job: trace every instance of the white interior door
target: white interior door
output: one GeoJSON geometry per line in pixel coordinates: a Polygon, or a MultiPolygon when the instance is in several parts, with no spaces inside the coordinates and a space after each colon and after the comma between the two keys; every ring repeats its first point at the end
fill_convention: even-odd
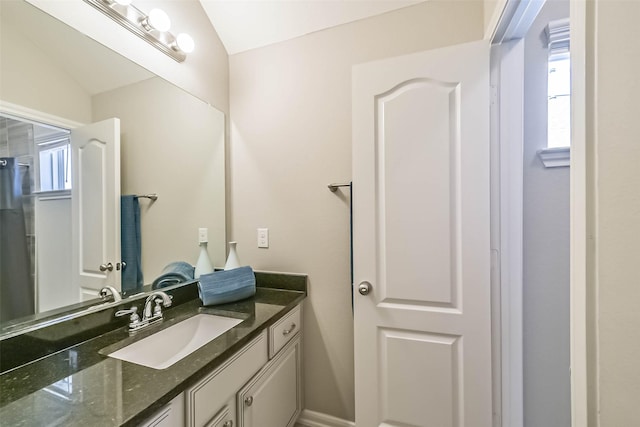
{"type": "Polygon", "coordinates": [[[102,286],[109,285],[121,290],[120,248],[120,120],[113,118],[71,130],[72,162],[72,266],[74,285],[80,292],[82,301],[96,297],[102,286]]]}
{"type": "Polygon", "coordinates": [[[353,69],[353,141],[356,423],[358,427],[388,426],[487,427],[492,423],[490,284],[489,137],[489,45],[483,41],[358,65],[353,69]],[[359,285],[370,290],[366,295],[359,294],[359,285]]]}

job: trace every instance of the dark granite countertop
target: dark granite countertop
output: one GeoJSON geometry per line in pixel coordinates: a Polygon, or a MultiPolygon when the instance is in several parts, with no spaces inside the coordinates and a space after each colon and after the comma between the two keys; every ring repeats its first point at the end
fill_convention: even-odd
{"type": "Polygon", "coordinates": [[[0,426],[73,426],[77,425],[104,426],[130,426],[137,425],[190,386],[196,383],[269,326],[273,324],[303,300],[306,292],[258,287],[254,297],[239,302],[211,307],[202,307],[199,299],[192,300],[165,311],[165,318],[162,323],[130,337],[125,328],[121,327],[9,371],[0,376],[0,426]],[[170,326],[199,313],[207,313],[244,319],[243,322],[166,369],[158,370],[108,357],[104,355],[170,326]]]}

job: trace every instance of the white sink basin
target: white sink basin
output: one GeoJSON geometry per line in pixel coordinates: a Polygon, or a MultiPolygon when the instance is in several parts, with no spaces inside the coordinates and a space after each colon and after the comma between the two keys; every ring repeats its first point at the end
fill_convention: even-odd
{"type": "Polygon", "coordinates": [[[108,355],[115,358],[156,369],[165,369],[206,344],[243,321],[238,319],[206,314],[198,314],[175,325],[163,330],[108,355]]]}

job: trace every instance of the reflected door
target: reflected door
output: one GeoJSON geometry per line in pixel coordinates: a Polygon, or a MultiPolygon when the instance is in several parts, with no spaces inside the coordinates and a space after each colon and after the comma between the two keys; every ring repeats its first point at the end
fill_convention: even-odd
{"type": "Polygon", "coordinates": [[[74,285],[81,295],[81,301],[96,298],[100,289],[107,284],[121,290],[120,239],[120,120],[113,118],[71,130],[72,162],[72,274],[74,285]]]}
{"type": "Polygon", "coordinates": [[[353,146],[355,325],[356,424],[360,427],[387,426],[488,427],[492,424],[491,378],[489,200],[489,45],[483,41],[355,66],[353,72],[353,146]]]}

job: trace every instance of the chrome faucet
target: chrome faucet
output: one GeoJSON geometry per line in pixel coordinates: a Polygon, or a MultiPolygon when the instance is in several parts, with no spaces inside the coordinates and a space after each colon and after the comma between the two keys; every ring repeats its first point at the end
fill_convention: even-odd
{"type": "Polygon", "coordinates": [[[172,297],[161,291],[155,291],[147,297],[144,305],[142,319],[137,313],[138,308],[133,305],[130,309],[120,310],[115,313],[115,316],[118,317],[126,315],[130,315],[130,322],[128,326],[129,332],[133,333],[148,326],[157,322],[161,321],[163,317],[162,312],[162,306],[169,307],[172,302],[172,297]]]}
{"type": "Polygon", "coordinates": [[[156,321],[162,319],[162,304],[164,307],[168,307],[172,304],[171,297],[162,291],[155,291],[148,296],[145,302],[142,321],[147,321],[151,323],[156,321]],[[155,302],[155,305],[152,312],[152,306],[155,302]]]}
{"type": "Polygon", "coordinates": [[[111,286],[105,286],[99,291],[100,298],[104,300],[111,294],[113,297],[114,302],[118,302],[122,300],[121,294],[113,287],[111,286]]]}

